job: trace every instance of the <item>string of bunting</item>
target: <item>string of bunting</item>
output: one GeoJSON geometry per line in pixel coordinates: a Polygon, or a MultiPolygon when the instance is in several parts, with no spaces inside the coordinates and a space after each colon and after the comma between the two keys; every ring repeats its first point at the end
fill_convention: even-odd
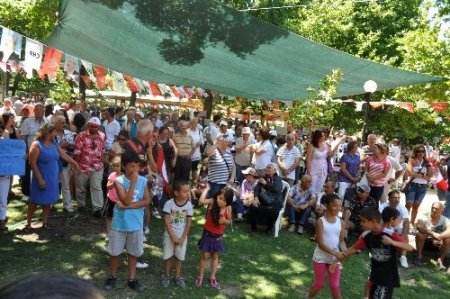
{"type": "MultiPolygon", "coordinates": [[[[202,99],[210,95],[204,88],[196,87],[168,85],[151,81],[147,81],[114,71],[104,67],[79,58],[45,45],[35,40],[26,37],[1,25],[0,26],[1,30],[0,47],[0,70],[7,72],[21,72],[25,73],[28,79],[32,78],[34,70],[42,81],[46,78],[51,82],[55,81],[58,71],[62,67],[64,70],[65,78],[73,82],[73,84],[77,87],[81,78],[88,88],[92,88],[94,84],[101,91],[107,90],[122,93],[137,92],[142,95],[161,96],[176,98],[185,98],[189,99],[194,98],[202,99]],[[81,75],[80,70],[81,64],[86,71],[87,75],[81,75]]],[[[213,96],[222,96],[215,92],[211,92],[213,96]]]]}

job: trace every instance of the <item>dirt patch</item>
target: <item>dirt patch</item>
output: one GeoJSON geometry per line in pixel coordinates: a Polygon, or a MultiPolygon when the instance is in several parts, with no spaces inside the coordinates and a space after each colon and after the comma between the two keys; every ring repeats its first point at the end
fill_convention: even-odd
{"type": "Polygon", "coordinates": [[[49,217],[49,229],[43,229],[40,222],[33,224],[30,229],[20,229],[16,230],[16,235],[21,236],[22,239],[29,241],[50,240],[93,241],[104,238],[105,227],[104,220],[90,215],[75,213],[70,215],[68,214],[53,215],[49,217]]]}

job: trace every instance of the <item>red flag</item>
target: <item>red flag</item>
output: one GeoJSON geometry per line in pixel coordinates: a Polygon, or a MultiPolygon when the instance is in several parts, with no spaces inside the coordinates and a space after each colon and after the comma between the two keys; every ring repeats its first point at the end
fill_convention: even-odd
{"type": "Polygon", "coordinates": [[[279,109],[280,105],[280,102],[278,101],[273,101],[272,103],[272,107],[275,109],[279,109]]]}
{"type": "Polygon", "coordinates": [[[38,72],[39,76],[40,76],[41,80],[44,80],[46,73],[49,78],[55,78],[58,70],[60,66],[62,56],[62,52],[50,47],[47,47],[45,53],[44,59],[41,68],[38,72]]]}
{"type": "Polygon", "coordinates": [[[191,97],[192,99],[192,94],[188,87],[183,87],[184,90],[186,94],[186,97],[190,99],[191,97]]]}
{"type": "Polygon", "coordinates": [[[105,77],[107,73],[107,69],[101,66],[97,65],[94,66],[94,71],[95,73],[97,86],[100,90],[104,90],[106,88],[106,84],[105,77]]]}
{"type": "Polygon", "coordinates": [[[431,103],[431,104],[433,108],[434,112],[438,112],[447,110],[447,104],[444,102],[433,102],[435,103],[431,103]]]}
{"type": "Polygon", "coordinates": [[[91,81],[89,75],[82,75],[81,78],[84,82],[86,86],[86,87],[90,87],[91,83],[91,81]]]}
{"type": "Polygon", "coordinates": [[[161,94],[158,87],[157,83],[153,81],[150,81],[149,84],[151,91],[152,95],[155,96],[161,95],[161,94]]]}
{"type": "Polygon", "coordinates": [[[175,96],[176,97],[180,98],[182,97],[180,92],[179,91],[175,86],[171,85],[170,84],[170,89],[171,89],[175,96]]]}
{"type": "Polygon", "coordinates": [[[415,113],[414,112],[413,104],[410,102],[399,102],[398,104],[398,108],[399,107],[406,110],[411,113],[415,113]]]}
{"type": "Polygon", "coordinates": [[[134,81],[132,76],[128,75],[124,75],[124,78],[127,82],[131,91],[134,92],[139,92],[140,90],[140,88],[138,84],[134,81]]]}

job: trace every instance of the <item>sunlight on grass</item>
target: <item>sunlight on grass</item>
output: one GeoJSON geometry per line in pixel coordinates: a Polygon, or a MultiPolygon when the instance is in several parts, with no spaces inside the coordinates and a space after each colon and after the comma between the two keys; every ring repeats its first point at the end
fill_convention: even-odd
{"type": "Polygon", "coordinates": [[[246,293],[250,294],[257,298],[270,297],[274,297],[281,294],[281,292],[277,284],[265,278],[265,276],[252,274],[243,274],[241,276],[246,283],[245,284],[252,287],[250,289],[246,289],[246,293]]]}

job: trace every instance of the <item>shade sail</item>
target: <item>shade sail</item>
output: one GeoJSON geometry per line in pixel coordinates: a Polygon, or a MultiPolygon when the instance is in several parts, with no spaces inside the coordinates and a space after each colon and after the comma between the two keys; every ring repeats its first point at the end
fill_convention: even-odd
{"type": "Polygon", "coordinates": [[[378,90],[442,80],[442,78],[398,69],[362,59],[316,43],[211,0],[145,0],[61,0],[59,16],[61,22],[47,40],[46,44],[99,65],[142,79],[178,85],[197,86],[230,95],[269,100],[295,100],[307,97],[307,88],[317,86],[320,81],[334,69],[341,69],[344,79],[338,84],[336,97],[363,93],[363,83],[370,79],[377,82],[378,90]]]}

